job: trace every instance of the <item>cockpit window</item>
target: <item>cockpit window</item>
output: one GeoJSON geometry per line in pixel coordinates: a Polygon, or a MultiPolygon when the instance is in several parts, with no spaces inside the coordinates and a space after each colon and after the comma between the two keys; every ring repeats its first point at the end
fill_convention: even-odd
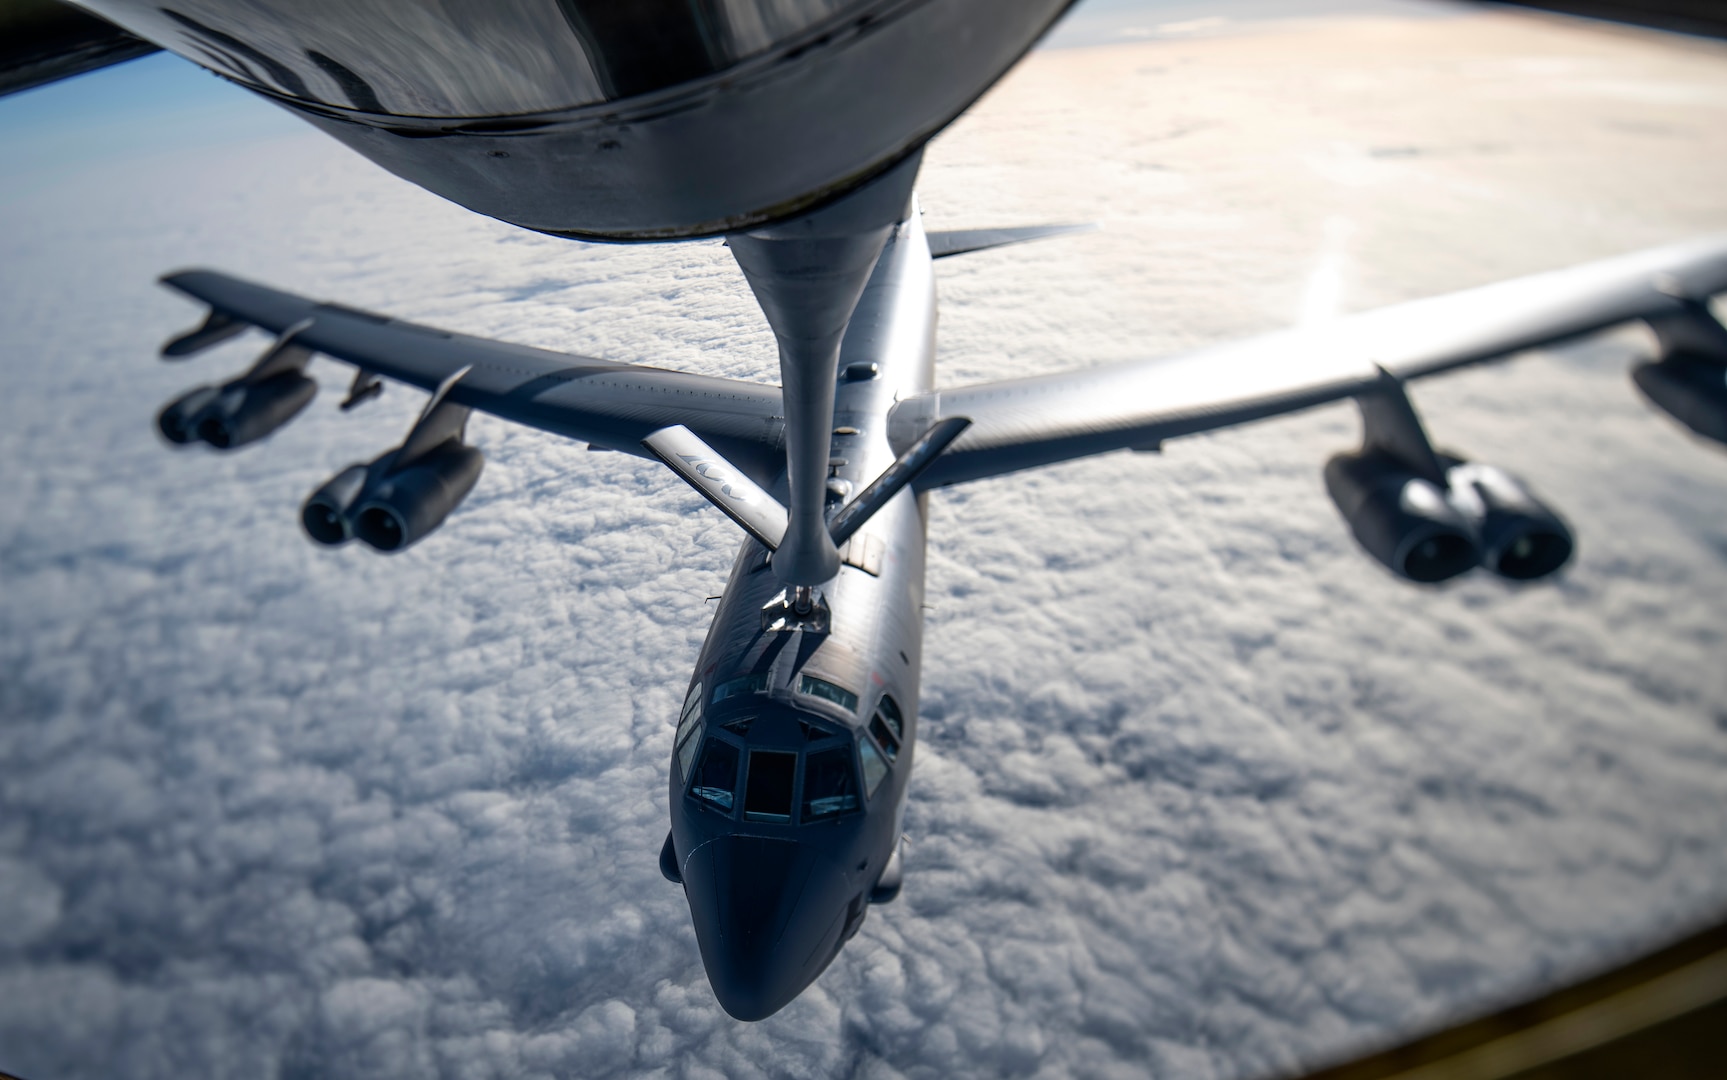
{"type": "Polygon", "coordinates": [[[871,798],[888,772],[888,763],[876,748],[874,743],[865,737],[858,740],[866,796],[871,798]]]}
{"type": "Polygon", "coordinates": [[[762,750],[750,751],[744,806],[745,817],[750,820],[790,822],[793,800],[793,786],[798,754],[794,753],[762,750]]]}
{"type": "Polygon", "coordinates": [[[691,763],[700,744],[704,726],[698,716],[687,732],[681,736],[682,741],[678,743],[676,752],[681,776],[688,779],[691,763]]]}
{"type": "Polygon", "coordinates": [[[733,808],[739,752],[735,746],[716,738],[710,738],[705,745],[691,789],[691,795],[729,813],[733,808]]]}
{"type": "Polygon", "coordinates": [[[852,762],[848,747],[842,746],[810,753],[805,760],[804,794],[802,817],[805,822],[833,817],[856,810],[858,805],[852,762]]]}
{"type": "Polygon", "coordinates": [[[827,700],[837,704],[848,711],[855,711],[858,704],[858,695],[828,681],[803,673],[799,678],[798,689],[799,693],[827,700]]]}
{"type": "Polygon", "coordinates": [[[686,700],[674,740],[674,744],[681,776],[687,777],[695,751],[700,742],[702,723],[701,697],[702,687],[698,682],[691,690],[686,700]]]}
{"type": "Polygon", "coordinates": [[[701,687],[699,683],[690,690],[685,702],[679,718],[675,743],[681,744],[685,736],[695,721],[700,718],[701,710],[701,687]]]}
{"type": "MultiPolygon", "coordinates": [[[[900,743],[898,724],[889,725],[883,711],[879,707],[872,717],[869,727],[870,732],[890,762],[896,760],[900,743]]],[[[890,703],[885,698],[884,704],[890,703]]]]}
{"type": "Polygon", "coordinates": [[[730,697],[748,694],[765,692],[768,688],[769,680],[769,672],[760,672],[733,678],[715,687],[712,697],[712,703],[717,703],[730,697]]]}
{"type": "Polygon", "coordinates": [[[902,715],[896,702],[890,697],[884,695],[877,707],[882,719],[891,731],[896,743],[903,740],[904,735],[902,715]]]}

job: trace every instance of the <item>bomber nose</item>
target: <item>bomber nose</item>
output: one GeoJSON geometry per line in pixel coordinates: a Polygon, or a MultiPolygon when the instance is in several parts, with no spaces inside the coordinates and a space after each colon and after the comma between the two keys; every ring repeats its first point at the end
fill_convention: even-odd
{"type": "Polygon", "coordinates": [[[684,879],[703,960],[712,987],[722,1007],[735,1019],[753,1021],[771,1016],[803,990],[819,971],[805,925],[813,914],[799,908],[811,862],[796,841],[730,834],[698,847],[684,867],[684,879]]]}

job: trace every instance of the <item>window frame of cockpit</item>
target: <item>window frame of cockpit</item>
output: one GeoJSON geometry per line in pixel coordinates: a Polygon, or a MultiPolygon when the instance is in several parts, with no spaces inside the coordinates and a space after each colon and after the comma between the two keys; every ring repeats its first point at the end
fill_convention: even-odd
{"type": "Polygon", "coordinates": [[[859,771],[855,739],[846,740],[843,733],[835,733],[835,738],[804,748],[800,754],[796,807],[798,815],[796,824],[801,827],[830,823],[839,823],[864,810],[867,804],[859,771]],[[848,769],[853,806],[820,817],[807,814],[809,761],[816,754],[839,753],[848,769]]]}
{"type": "Polygon", "coordinates": [[[903,712],[890,694],[884,693],[877,701],[862,729],[876,744],[891,769],[896,763],[905,743],[903,712]],[[886,741],[875,733],[878,721],[889,737],[886,741]],[[893,719],[890,723],[889,713],[893,719]]]}
{"type": "Polygon", "coordinates": [[[833,680],[802,670],[793,685],[797,694],[821,701],[852,716],[856,716],[860,698],[858,694],[833,680]],[[825,688],[833,693],[822,693],[818,688],[825,688]]]}
{"type": "Polygon", "coordinates": [[[681,779],[682,794],[704,812],[758,824],[798,828],[844,820],[865,810],[869,801],[857,750],[860,738],[869,738],[866,733],[812,713],[802,712],[798,723],[824,733],[821,739],[807,740],[793,751],[774,746],[752,747],[747,738],[729,729],[741,721],[753,720],[754,714],[738,716],[728,722],[708,724],[705,717],[695,725],[700,730],[690,738],[697,746],[690,756],[694,767],[685,771],[681,779]],[[750,774],[756,751],[795,754],[790,815],[783,821],[767,817],[750,817],[745,809],[750,774]],[[842,752],[848,761],[854,806],[829,815],[810,817],[805,812],[805,796],[808,774],[808,760],[812,754],[836,750],[842,752]],[[733,803],[729,809],[695,793],[695,780],[710,742],[725,742],[739,756],[731,790],[733,803]]]}
{"type": "Polygon", "coordinates": [[[708,704],[715,705],[734,697],[768,693],[771,687],[771,673],[767,671],[759,671],[733,677],[715,685],[712,690],[712,699],[708,704]]]}
{"type": "Polygon", "coordinates": [[[720,728],[704,731],[700,744],[692,758],[696,766],[683,779],[683,795],[704,811],[728,818],[736,818],[741,811],[741,800],[739,796],[742,778],[747,770],[748,747],[740,738],[728,732],[722,736],[720,728]],[[701,766],[711,746],[716,743],[726,743],[740,759],[734,762],[730,805],[723,807],[714,801],[696,793],[695,779],[699,778],[701,766]]]}
{"type": "MultiPolygon", "coordinates": [[[[727,808],[695,793],[694,772],[682,778],[683,795],[705,812],[718,814],[729,819],[739,820],[743,812],[743,798],[746,788],[751,749],[746,739],[732,728],[741,723],[747,725],[757,714],[747,713],[727,719],[723,716],[710,727],[704,718],[701,736],[702,744],[697,750],[693,758],[699,766],[708,744],[716,741],[723,742],[732,747],[739,757],[734,774],[732,788],[732,805],[727,808]]],[[[794,793],[801,774],[801,761],[794,775],[794,793]]]]}
{"type": "Polygon", "coordinates": [[[900,753],[905,747],[904,712],[890,694],[884,693],[877,701],[868,718],[857,728],[857,773],[865,799],[873,802],[874,795],[894,774],[900,753]],[[866,741],[877,756],[882,766],[881,774],[874,784],[870,784],[864,747],[866,741]],[[878,718],[889,733],[896,736],[894,745],[890,748],[877,738],[873,729],[878,718]],[[899,729],[896,733],[883,715],[882,704],[886,702],[899,722],[899,729]]]}
{"type": "Polygon", "coordinates": [[[815,713],[805,712],[802,723],[825,733],[822,739],[807,739],[800,749],[794,808],[797,813],[795,824],[800,827],[829,823],[840,823],[865,810],[867,804],[858,763],[857,751],[858,731],[847,724],[841,724],[815,713]],[[846,760],[855,802],[852,807],[829,815],[810,817],[805,814],[809,758],[815,754],[836,751],[841,751],[846,760]]]}
{"type": "Polygon", "coordinates": [[[861,789],[866,802],[873,802],[875,794],[893,774],[893,763],[876,744],[874,740],[865,729],[859,729],[858,733],[856,756],[861,789]],[[873,785],[870,782],[866,761],[865,750],[866,745],[882,765],[882,773],[873,785]]]}
{"type": "Polygon", "coordinates": [[[742,798],[735,798],[743,820],[759,824],[793,825],[797,823],[799,806],[798,797],[801,793],[805,753],[802,748],[750,747],[746,746],[743,773],[738,786],[742,798]],[[787,812],[783,815],[766,811],[753,811],[749,808],[750,786],[758,764],[758,755],[762,758],[761,765],[766,766],[769,755],[793,758],[787,812]]]}
{"type": "Polygon", "coordinates": [[[693,763],[695,750],[699,750],[705,727],[703,703],[703,684],[697,679],[688,693],[675,727],[673,757],[678,766],[680,783],[687,784],[693,763]],[[688,758],[681,752],[686,745],[694,747],[688,758]]]}

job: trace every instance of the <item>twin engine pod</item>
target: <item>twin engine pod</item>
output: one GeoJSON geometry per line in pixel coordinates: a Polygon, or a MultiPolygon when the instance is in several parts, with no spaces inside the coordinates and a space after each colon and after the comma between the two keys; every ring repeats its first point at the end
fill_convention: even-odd
{"type": "Polygon", "coordinates": [[[401,460],[405,447],[394,449],[368,464],[355,463],[336,475],[306,499],[300,520],[309,536],[321,544],[336,546],[356,537],[379,552],[391,553],[405,549],[436,529],[474,487],[484,466],[483,453],[453,437],[407,461],[401,460]]]}
{"type": "MultiPolygon", "coordinates": [[[[223,451],[253,443],[273,433],[302,411],[317,394],[317,383],[304,374],[313,352],[295,342],[296,335],[310,325],[309,320],[291,327],[242,375],[220,386],[200,386],[165,406],[156,419],[161,433],[172,443],[184,445],[199,440],[223,451]]],[[[232,337],[244,330],[246,325],[213,312],[203,326],[170,342],[164,349],[164,356],[184,357],[232,337]]]]}
{"type": "Polygon", "coordinates": [[[1444,488],[1423,477],[1387,451],[1369,448],[1357,453],[1335,455],[1325,466],[1327,491],[1365,550],[1399,576],[1420,583],[1438,583],[1481,565],[1507,580],[1527,581],[1545,577],[1567,563],[1575,547],[1568,525],[1516,478],[1495,467],[1439,456],[1446,483],[1444,488]]]}
{"type": "Polygon", "coordinates": [[[259,440],[277,430],[303,410],[317,394],[317,383],[298,370],[287,370],[256,381],[242,379],[220,386],[202,386],[169,403],[158,415],[158,428],[170,442],[183,445],[200,440],[219,450],[233,449],[259,440]]]}
{"type": "MultiPolygon", "coordinates": [[[[313,493],[303,506],[301,520],[308,534],[319,543],[336,546],[356,537],[380,552],[402,551],[436,529],[473,488],[484,466],[483,453],[463,442],[471,407],[452,398],[452,391],[471,368],[465,366],[442,379],[404,442],[371,462],[349,466],[313,493]]],[[[265,438],[302,411],[317,393],[317,384],[304,373],[314,351],[297,339],[315,324],[311,316],[287,328],[245,374],[223,385],[198,387],[170,403],[158,414],[158,427],[170,442],[182,445],[201,440],[218,449],[228,450],[265,438]]],[[[247,328],[243,322],[213,310],[201,326],[168,342],[163,351],[164,357],[185,357],[233,337],[247,328]]],[[[375,373],[359,368],[343,411],[377,394],[381,385],[375,373]]]]}

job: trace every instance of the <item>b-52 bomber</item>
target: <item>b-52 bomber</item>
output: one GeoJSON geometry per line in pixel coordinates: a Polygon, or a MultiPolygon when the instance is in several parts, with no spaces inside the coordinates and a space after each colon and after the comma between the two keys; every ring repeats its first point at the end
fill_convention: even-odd
{"type": "Polygon", "coordinates": [[[355,368],[348,410],[394,379],[431,395],[400,444],[331,478],[306,499],[300,521],[314,542],[400,552],[432,534],[479,481],[485,459],[464,433],[473,409],[597,447],[658,459],[745,533],[674,727],[668,783],[671,820],[659,867],[685,891],[704,965],[720,1005],[742,1021],[772,1016],[819,976],[876,905],[901,890],[901,823],[916,746],[928,497],[934,489],[1095,454],[1137,449],[1347,398],[1359,403],[1364,442],[1325,465],[1326,488],[1363,549],[1398,577],[1433,584],[1478,568],[1516,581],[1546,578],[1569,560],[1574,544],[1566,522],[1510,473],[1434,447],[1406,392],[1409,381],[1641,319],[1653,329],[1659,352],[1633,371],[1644,395],[1697,434],[1727,443],[1727,332],[1706,306],[1727,284],[1727,235],[1684,243],[1188,353],[1060,374],[936,389],[934,259],[1065,232],[1063,227],[926,233],[914,193],[923,146],[1007,71],[1068,6],[1066,0],[409,0],[388,4],[327,0],[79,0],[90,11],[289,109],[394,173],[479,212],[544,233],[596,241],[669,241],[723,235],[779,344],[778,388],[568,354],[444,332],[198,269],[168,274],[163,283],[209,308],[203,323],[164,346],[165,358],[184,358],[256,327],[274,340],[248,371],[181,396],[158,416],[166,439],[229,451],[261,440],[305,409],[317,392],[306,366],[319,355],[355,368]]]}

